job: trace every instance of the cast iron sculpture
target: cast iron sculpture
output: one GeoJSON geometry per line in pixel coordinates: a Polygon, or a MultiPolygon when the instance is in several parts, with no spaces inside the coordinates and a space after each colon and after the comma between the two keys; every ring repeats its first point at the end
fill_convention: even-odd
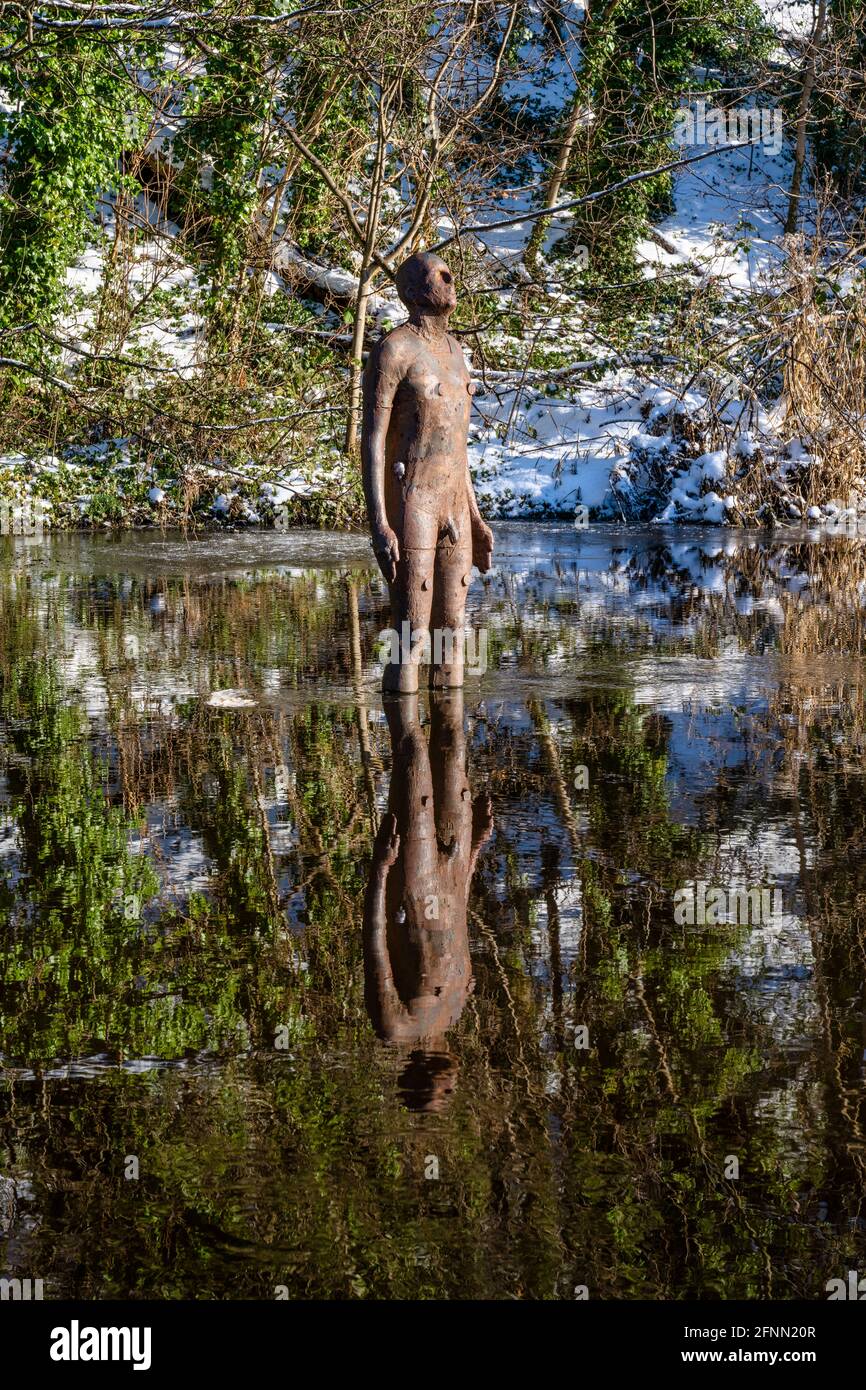
{"type": "Polygon", "coordinates": [[[401,634],[408,623],[410,647],[400,660],[391,659],[384,669],[383,690],[408,694],[418,690],[420,664],[429,659],[431,687],[458,687],[463,684],[464,662],[463,643],[466,597],[473,563],[484,574],[492,564],[493,535],[480,516],[469,472],[466,446],[473,387],[460,344],[447,332],[448,320],[457,303],[453,278],[445,262],[430,254],[415,254],[401,265],[396,276],[398,293],[409,310],[409,321],[386,336],[371,352],[364,376],[362,450],[363,479],[374,552],[390,592],[393,630],[401,634]]]}
{"type": "Polygon", "coordinates": [[[468,938],[467,909],[470,886],[480,849],[493,832],[491,800],[484,792],[473,800],[467,779],[462,691],[431,694],[429,748],[421,725],[417,696],[384,702],[393,752],[388,807],[376,837],[364,908],[364,962],[366,1006],[377,1035],[402,1051],[406,1064],[401,1077],[401,1094],[408,1109],[437,1111],[446,1105],[456,1083],[456,1060],[449,1052],[445,1035],[458,1021],[474,985],[468,938]]]}

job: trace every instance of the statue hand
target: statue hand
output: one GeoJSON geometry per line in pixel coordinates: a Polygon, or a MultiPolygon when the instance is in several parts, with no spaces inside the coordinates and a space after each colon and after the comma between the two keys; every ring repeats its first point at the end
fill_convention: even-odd
{"type": "Polygon", "coordinates": [[[487,841],[491,836],[494,826],[492,810],[492,801],[488,792],[482,791],[473,802],[473,845],[479,846],[487,841]]]}
{"type": "Polygon", "coordinates": [[[395,583],[400,555],[399,541],[394,531],[386,523],[373,528],[372,539],[372,546],[381,571],[386,581],[390,584],[395,583]]]}
{"type": "Polygon", "coordinates": [[[395,863],[399,853],[400,839],[396,816],[390,812],[384,816],[377,833],[374,848],[374,859],[380,866],[389,868],[395,863]]]}
{"type": "Polygon", "coordinates": [[[490,570],[492,563],[492,557],[494,540],[492,531],[479,516],[472,518],[472,562],[482,574],[490,570]]]}

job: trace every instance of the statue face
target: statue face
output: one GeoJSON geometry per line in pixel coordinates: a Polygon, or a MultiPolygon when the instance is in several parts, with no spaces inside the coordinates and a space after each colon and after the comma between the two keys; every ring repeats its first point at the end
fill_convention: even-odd
{"type": "Polygon", "coordinates": [[[456,293],[453,277],[447,265],[437,256],[425,253],[420,253],[411,257],[400,266],[397,273],[397,287],[400,298],[410,309],[414,307],[435,314],[450,314],[456,306],[456,293]]]}

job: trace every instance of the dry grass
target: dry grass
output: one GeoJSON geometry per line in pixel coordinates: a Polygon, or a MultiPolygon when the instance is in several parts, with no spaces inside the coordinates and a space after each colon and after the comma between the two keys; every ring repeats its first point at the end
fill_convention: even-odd
{"type": "Polygon", "coordinates": [[[780,409],[788,437],[802,440],[813,458],[802,482],[803,501],[807,506],[834,499],[846,501],[866,491],[866,309],[863,298],[855,292],[837,293],[832,272],[828,274],[820,238],[814,238],[807,252],[799,239],[793,244],[788,269],[788,290],[774,302],[770,315],[772,334],[788,346],[784,356],[782,399],[780,409]]]}

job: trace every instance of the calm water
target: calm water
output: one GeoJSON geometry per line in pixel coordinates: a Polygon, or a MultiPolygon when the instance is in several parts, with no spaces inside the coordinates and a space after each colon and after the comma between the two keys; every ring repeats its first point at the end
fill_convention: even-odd
{"type": "Polygon", "coordinates": [[[242,534],[194,543],[166,537],[3,539],[0,559],[0,1274],[44,1279],[46,1296],[232,1298],[573,1298],[578,1286],[601,1298],[825,1298],[825,1281],[864,1266],[866,855],[863,607],[866,549],[858,540],[499,527],[497,575],[471,590],[472,623],[488,632],[488,670],[457,697],[382,705],[374,652],[388,609],[363,538],[242,534]],[[727,909],[688,919],[681,906],[703,883],[729,894],[727,909]],[[249,690],[254,707],[214,709],[208,696],[229,687],[249,690]],[[772,913],[734,891],[768,889],[772,913]]]}

